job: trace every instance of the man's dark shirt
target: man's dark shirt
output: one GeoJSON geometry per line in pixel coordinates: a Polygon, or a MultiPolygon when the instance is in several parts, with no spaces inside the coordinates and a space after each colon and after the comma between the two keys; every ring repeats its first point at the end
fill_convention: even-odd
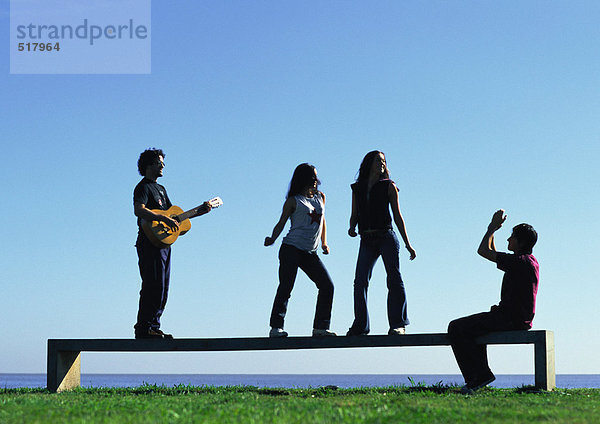
{"type": "Polygon", "coordinates": [[[539,266],[535,257],[530,254],[519,255],[503,253],[498,252],[497,255],[497,268],[505,272],[502,284],[501,293],[501,300],[498,306],[499,310],[510,319],[513,325],[527,329],[531,328],[535,310],[536,298],[539,281],[539,266]]]}
{"type": "MultiPolygon", "coordinates": [[[[165,187],[144,177],[137,185],[134,190],[133,197],[134,206],[137,203],[144,204],[146,208],[152,210],[156,209],[165,210],[169,209],[172,205],[168,197],[165,187]]],[[[137,221],[139,229],[138,241],[140,240],[140,236],[146,237],[141,229],[141,220],[139,216],[137,221]]]]}

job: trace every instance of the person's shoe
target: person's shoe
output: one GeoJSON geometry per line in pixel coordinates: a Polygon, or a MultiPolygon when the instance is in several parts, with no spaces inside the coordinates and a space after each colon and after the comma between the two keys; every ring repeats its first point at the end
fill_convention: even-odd
{"type": "Polygon", "coordinates": [[[163,333],[159,330],[158,330],[150,328],[149,329],[141,331],[136,331],[135,334],[135,338],[138,339],[161,339],[165,338],[163,333]]]}
{"type": "Polygon", "coordinates": [[[470,395],[474,393],[473,389],[469,388],[466,384],[462,386],[460,390],[460,393],[466,395],[470,395]]]}
{"type": "Polygon", "coordinates": [[[269,333],[269,337],[274,338],[288,337],[288,333],[281,328],[274,328],[276,327],[272,328],[271,329],[269,333]]]}
{"type": "Polygon", "coordinates": [[[461,393],[466,394],[472,394],[476,391],[486,386],[491,383],[496,379],[494,375],[492,374],[491,374],[480,380],[476,381],[472,383],[468,383],[464,386],[461,389],[461,393]]]}
{"type": "Polygon", "coordinates": [[[166,339],[173,339],[173,338],[172,334],[164,333],[162,330],[158,329],[154,329],[155,332],[162,334],[163,338],[166,339]]]}
{"type": "Polygon", "coordinates": [[[365,336],[369,334],[369,331],[361,331],[351,328],[350,328],[346,334],[346,336],[365,336]]]}
{"type": "Polygon", "coordinates": [[[336,336],[338,335],[334,332],[327,329],[316,329],[316,328],[312,330],[312,337],[323,337],[336,336]]]}
{"type": "Polygon", "coordinates": [[[392,328],[388,331],[388,335],[394,336],[397,335],[405,335],[406,333],[405,327],[399,327],[397,328],[392,328]]]}

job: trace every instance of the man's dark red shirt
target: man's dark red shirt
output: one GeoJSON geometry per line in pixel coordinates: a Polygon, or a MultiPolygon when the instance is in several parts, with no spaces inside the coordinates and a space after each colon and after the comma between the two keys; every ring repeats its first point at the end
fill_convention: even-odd
{"type": "Polygon", "coordinates": [[[535,257],[531,254],[524,254],[520,255],[503,253],[498,252],[497,255],[497,268],[505,272],[502,284],[501,293],[501,300],[498,307],[501,312],[508,317],[515,326],[525,329],[531,328],[535,310],[536,298],[539,281],[539,266],[535,257]]]}

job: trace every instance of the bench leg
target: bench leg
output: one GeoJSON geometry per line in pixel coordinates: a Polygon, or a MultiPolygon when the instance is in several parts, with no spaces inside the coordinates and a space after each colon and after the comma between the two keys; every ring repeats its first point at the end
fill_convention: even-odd
{"type": "Polygon", "coordinates": [[[59,392],[72,389],[80,386],[80,370],[81,366],[80,357],[80,352],[76,351],[59,351],[49,346],[48,352],[47,375],[47,387],[50,392],[59,392]]]}
{"type": "Polygon", "coordinates": [[[535,378],[535,384],[536,388],[546,390],[552,390],[556,387],[555,376],[555,360],[554,339],[554,335],[552,331],[546,331],[544,335],[534,344],[535,378]]]}

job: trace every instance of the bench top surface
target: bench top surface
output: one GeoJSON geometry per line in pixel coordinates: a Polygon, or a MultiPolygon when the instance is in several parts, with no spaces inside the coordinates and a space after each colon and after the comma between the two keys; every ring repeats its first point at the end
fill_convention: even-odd
{"type": "MultiPolygon", "coordinates": [[[[446,333],[424,333],[422,334],[409,334],[398,336],[379,335],[359,336],[316,337],[254,338],[186,338],[164,339],[49,339],[48,344],[49,349],[62,351],[211,351],[269,350],[300,349],[353,348],[410,346],[449,346],[449,340],[446,333]]],[[[529,344],[542,341],[554,334],[549,330],[534,330],[532,331],[511,331],[490,333],[477,339],[478,343],[493,344],[529,344]]]]}

